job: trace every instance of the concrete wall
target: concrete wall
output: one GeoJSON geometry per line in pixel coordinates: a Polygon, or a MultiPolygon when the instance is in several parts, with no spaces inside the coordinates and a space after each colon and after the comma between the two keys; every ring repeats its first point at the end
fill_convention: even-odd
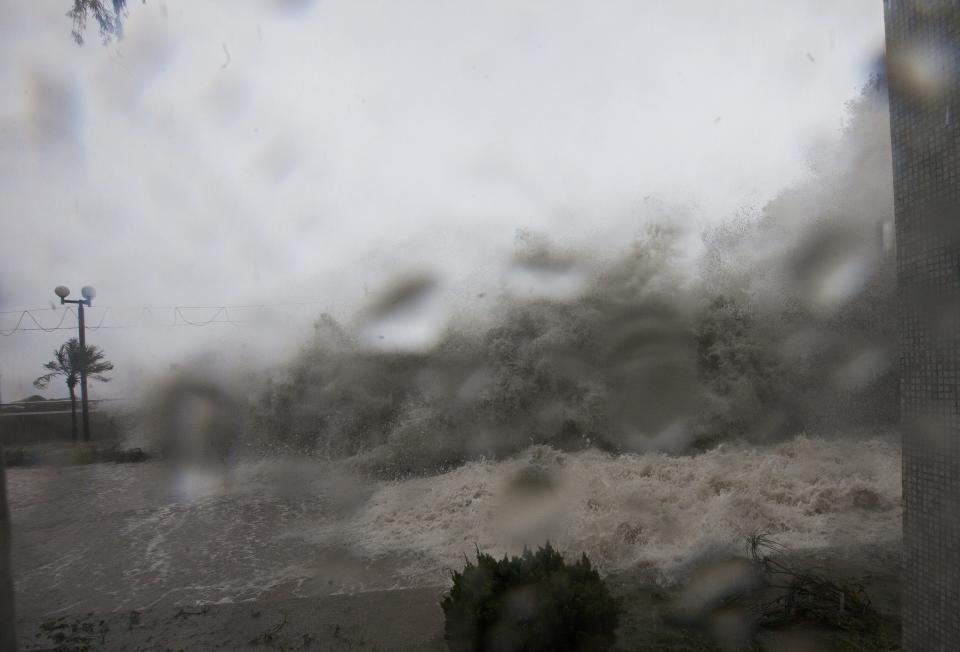
{"type": "MultiPolygon", "coordinates": [[[[6,414],[0,415],[0,443],[9,447],[71,440],[71,417],[69,413],[35,414],[28,415],[6,414]]],[[[97,441],[115,439],[124,433],[124,416],[111,410],[97,410],[90,413],[92,440],[97,441]]],[[[82,423],[79,408],[77,418],[79,436],[82,440],[82,423]]]]}
{"type": "Polygon", "coordinates": [[[960,97],[958,80],[960,51],[960,3],[956,0],[885,0],[887,57],[894,170],[898,281],[901,300],[899,320],[900,343],[901,405],[903,424],[904,566],[904,649],[914,651],[960,651],[960,402],[960,192],[960,97]]]}

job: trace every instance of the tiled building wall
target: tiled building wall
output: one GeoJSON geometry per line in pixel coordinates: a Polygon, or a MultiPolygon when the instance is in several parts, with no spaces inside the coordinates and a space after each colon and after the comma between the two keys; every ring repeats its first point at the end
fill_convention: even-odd
{"type": "Polygon", "coordinates": [[[885,11],[892,142],[893,146],[898,282],[901,300],[900,329],[901,404],[903,423],[904,561],[904,649],[912,651],[960,651],[960,139],[960,0],[885,0],[885,11]]]}

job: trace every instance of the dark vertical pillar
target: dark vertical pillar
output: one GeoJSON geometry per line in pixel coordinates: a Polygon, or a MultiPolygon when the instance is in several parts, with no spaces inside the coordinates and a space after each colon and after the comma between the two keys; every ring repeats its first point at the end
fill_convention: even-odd
{"type": "Polygon", "coordinates": [[[899,331],[903,445],[904,549],[903,572],[903,644],[905,651],[960,651],[960,144],[958,126],[960,107],[960,0],[885,0],[885,11],[888,73],[893,154],[897,250],[897,272],[900,297],[899,331]]]}
{"type": "Polygon", "coordinates": [[[0,650],[16,651],[14,594],[10,550],[11,546],[11,531],[6,492],[5,463],[1,445],[0,448],[0,650]]]}
{"type": "Polygon", "coordinates": [[[87,351],[85,339],[85,327],[84,302],[82,299],[78,304],[79,343],[82,363],[80,371],[80,379],[82,418],[83,438],[85,442],[91,441],[89,414],[87,379],[87,351]]]}

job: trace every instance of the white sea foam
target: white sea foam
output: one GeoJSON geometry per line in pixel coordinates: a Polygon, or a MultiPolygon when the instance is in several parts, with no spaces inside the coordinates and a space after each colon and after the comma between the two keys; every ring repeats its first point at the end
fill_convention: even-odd
{"type": "Polygon", "coordinates": [[[10,469],[10,496],[15,534],[14,559],[23,614],[47,615],[77,608],[107,610],[205,602],[226,602],[445,584],[477,547],[500,556],[549,539],[568,556],[586,553],[604,572],[635,571],[650,581],[673,582],[692,564],[709,555],[744,551],[745,536],[762,530],[793,550],[850,551],[865,543],[898,545],[901,521],[899,443],[892,437],[825,439],[800,437],[767,447],[728,443],[701,454],[673,456],[659,453],[615,455],[594,450],[569,454],[538,445],[505,460],[472,462],[441,474],[388,481],[357,476],[350,460],[330,461],[261,459],[240,464],[216,494],[185,498],[162,465],[92,465],[62,469],[10,469]]]}
{"type": "Polygon", "coordinates": [[[818,439],[802,437],[767,447],[727,444],[697,455],[671,456],[662,454],[612,455],[597,451],[562,453],[538,446],[511,460],[474,462],[437,476],[381,483],[363,507],[350,518],[320,529],[316,535],[337,539],[373,557],[405,551],[416,561],[406,571],[437,580],[478,548],[500,555],[548,539],[570,554],[585,552],[606,572],[638,567],[648,569],[654,578],[668,582],[675,572],[704,554],[744,550],[745,537],[754,532],[767,532],[793,550],[899,541],[901,522],[900,461],[899,443],[889,439],[818,439]],[[530,489],[519,488],[517,480],[533,470],[544,480],[530,489]]]}

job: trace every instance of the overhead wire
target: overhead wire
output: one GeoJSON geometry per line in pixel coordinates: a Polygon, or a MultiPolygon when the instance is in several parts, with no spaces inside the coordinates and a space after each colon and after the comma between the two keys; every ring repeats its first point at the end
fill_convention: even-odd
{"type": "MultiPolygon", "coordinates": [[[[252,323],[256,320],[234,319],[229,310],[237,311],[254,309],[262,311],[273,308],[299,307],[320,305],[321,302],[293,302],[285,303],[237,305],[231,306],[147,306],[132,308],[120,308],[109,306],[98,306],[87,310],[103,310],[96,324],[87,324],[86,328],[91,331],[131,328],[156,327],[160,328],[181,326],[202,327],[213,325],[227,325],[238,326],[252,323]],[[140,323],[131,322],[119,324],[112,324],[107,321],[108,315],[129,310],[137,312],[137,319],[140,323]],[[169,321],[162,323],[142,323],[166,311],[170,316],[169,321]],[[189,311],[214,311],[208,318],[198,318],[189,311]]],[[[10,336],[17,332],[34,331],[51,332],[76,329],[75,325],[63,326],[68,314],[77,319],[76,311],[69,307],[61,309],[55,306],[48,308],[41,308],[6,311],[0,311],[0,316],[9,315],[17,315],[15,322],[11,328],[0,328],[0,336],[10,336]],[[52,312],[60,312],[59,320],[52,326],[45,325],[37,316],[41,313],[52,312]]]]}

